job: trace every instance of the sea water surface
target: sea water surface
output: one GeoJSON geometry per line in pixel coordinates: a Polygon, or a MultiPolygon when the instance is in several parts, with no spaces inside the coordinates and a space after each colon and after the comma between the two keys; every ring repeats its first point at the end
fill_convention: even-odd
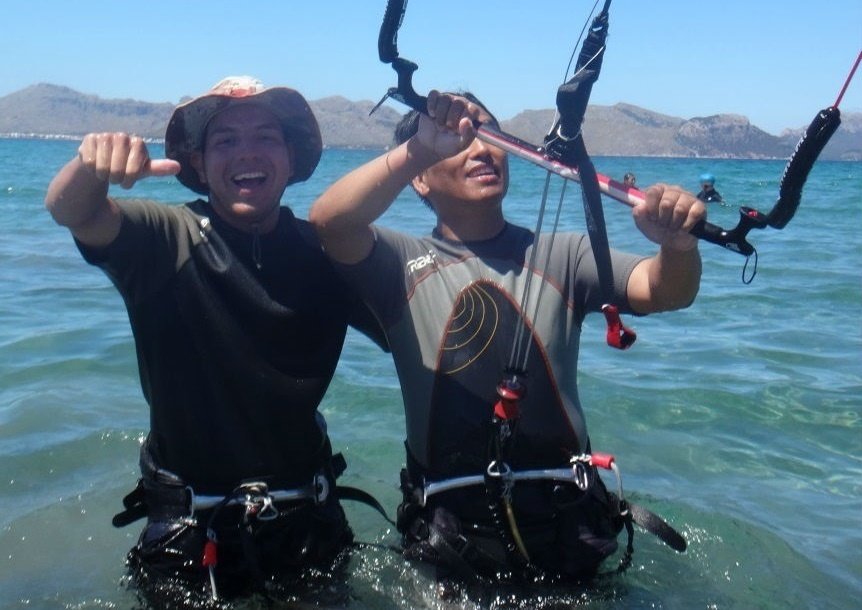
{"type": "MultiPolygon", "coordinates": [[[[636,534],[633,566],[626,572],[585,589],[478,592],[456,602],[440,602],[431,582],[384,548],[357,551],[350,561],[349,598],[336,604],[353,608],[853,608],[862,600],[862,199],[862,163],[819,162],[811,172],[797,217],[783,230],[754,231],[750,236],[760,255],[754,282],[742,283],[743,256],[703,243],[704,273],[700,296],[687,310],[627,320],[640,334],[636,346],[620,353],[603,344],[603,319],[589,318],[584,329],[579,373],[582,396],[594,448],[615,454],[628,495],[664,517],[688,539],[688,552],[679,555],[642,530],[636,534]]],[[[50,178],[76,151],[77,141],[0,140],[0,609],[137,608],[136,598],[124,585],[124,555],[136,540],[141,523],[117,530],[109,522],[137,478],[138,448],[148,428],[148,411],[139,387],[133,343],[122,301],[103,274],[83,263],[67,231],[55,225],[41,204],[50,178]]],[[[341,481],[373,492],[392,514],[399,499],[398,473],[403,457],[404,421],[397,382],[389,359],[362,336],[351,333],[323,408],[335,447],[346,455],[349,468],[341,481]]],[[[709,219],[724,226],[735,224],[739,204],[771,209],[784,162],[680,159],[597,158],[598,170],[618,178],[632,170],[641,186],[662,180],[695,189],[700,172],[714,172],[718,189],[732,206],[711,206],[709,219]]],[[[333,179],[377,153],[328,149],[311,181],[289,188],[285,200],[303,218],[311,202],[333,179]]],[[[533,226],[544,181],[543,171],[514,159],[506,214],[516,222],[533,226]]],[[[609,200],[605,206],[611,242],[620,248],[649,254],[653,249],[633,227],[628,209],[609,200]]],[[[380,222],[414,233],[429,231],[433,216],[407,191],[380,222]]],[[[360,541],[397,544],[397,534],[370,508],[347,502],[346,509],[360,541]]],[[[129,194],[178,203],[190,194],[170,178],[144,180],[129,194]]],[[[569,196],[562,215],[564,228],[583,230],[580,200],[569,196]]]]}

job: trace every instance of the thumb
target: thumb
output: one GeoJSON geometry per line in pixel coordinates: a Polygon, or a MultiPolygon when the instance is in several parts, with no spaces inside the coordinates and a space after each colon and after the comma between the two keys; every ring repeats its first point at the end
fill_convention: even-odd
{"type": "Polygon", "coordinates": [[[470,144],[476,135],[476,131],[472,121],[469,117],[464,117],[459,121],[458,128],[458,132],[460,144],[463,149],[470,145],[470,144]]]}
{"type": "Polygon", "coordinates": [[[181,169],[180,163],[174,160],[168,159],[151,159],[148,163],[146,169],[146,174],[149,176],[170,176],[178,174],[181,169]]]}

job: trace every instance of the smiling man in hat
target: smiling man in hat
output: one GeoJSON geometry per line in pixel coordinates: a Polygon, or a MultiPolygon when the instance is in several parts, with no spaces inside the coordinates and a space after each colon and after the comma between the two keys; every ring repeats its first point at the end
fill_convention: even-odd
{"type": "Polygon", "coordinates": [[[119,527],[146,515],[147,524],[128,560],[137,584],[143,592],[168,591],[167,581],[204,590],[211,597],[243,595],[299,575],[306,566],[329,567],[353,538],[335,493],[335,479],[345,466],[339,455],[334,456],[318,407],[333,375],[349,323],[375,334],[364,309],[330,266],[311,227],[280,203],[286,186],[310,178],[323,150],[318,125],[305,99],[295,90],[283,87],[267,88],[251,77],[230,77],[218,83],[210,92],[176,108],[166,130],[166,159],[151,159],[143,139],[122,133],[96,133],[85,136],[76,155],[50,183],[45,203],[56,222],[69,228],[85,260],[103,270],[119,290],[126,304],[135,341],[142,389],[150,408],[150,431],[140,451],[142,478],[113,522],[119,527]],[[178,207],[140,200],[117,200],[107,194],[111,183],[128,189],[143,178],[172,175],[202,198],[178,207]]]}

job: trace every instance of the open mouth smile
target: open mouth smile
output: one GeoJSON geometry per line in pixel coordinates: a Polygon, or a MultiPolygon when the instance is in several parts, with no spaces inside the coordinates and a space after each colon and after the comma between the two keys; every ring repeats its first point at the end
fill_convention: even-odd
{"type": "Polygon", "coordinates": [[[231,179],[236,186],[240,188],[252,188],[262,184],[266,181],[267,175],[263,172],[255,171],[253,172],[245,172],[234,175],[231,179]]]}

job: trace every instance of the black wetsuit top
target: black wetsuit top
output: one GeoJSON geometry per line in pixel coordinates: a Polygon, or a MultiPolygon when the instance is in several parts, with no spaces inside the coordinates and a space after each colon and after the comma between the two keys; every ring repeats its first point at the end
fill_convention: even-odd
{"type": "Polygon", "coordinates": [[[697,198],[702,201],[709,203],[714,202],[719,203],[723,202],[723,199],[718,191],[713,188],[707,191],[702,189],[697,195],[697,198]]]}
{"type": "Polygon", "coordinates": [[[167,206],[145,201],[122,202],[122,227],[116,240],[106,248],[94,249],[78,244],[86,260],[104,270],[124,297],[135,339],[142,389],[151,409],[150,452],[158,466],[178,474],[199,493],[228,493],[240,480],[265,478],[278,488],[306,484],[331,451],[316,410],[333,376],[351,315],[361,327],[367,320],[353,293],[332,269],[310,225],[282,206],[277,228],[268,234],[256,236],[233,229],[217,216],[207,202],[199,200],[183,206],[167,206]]]}

